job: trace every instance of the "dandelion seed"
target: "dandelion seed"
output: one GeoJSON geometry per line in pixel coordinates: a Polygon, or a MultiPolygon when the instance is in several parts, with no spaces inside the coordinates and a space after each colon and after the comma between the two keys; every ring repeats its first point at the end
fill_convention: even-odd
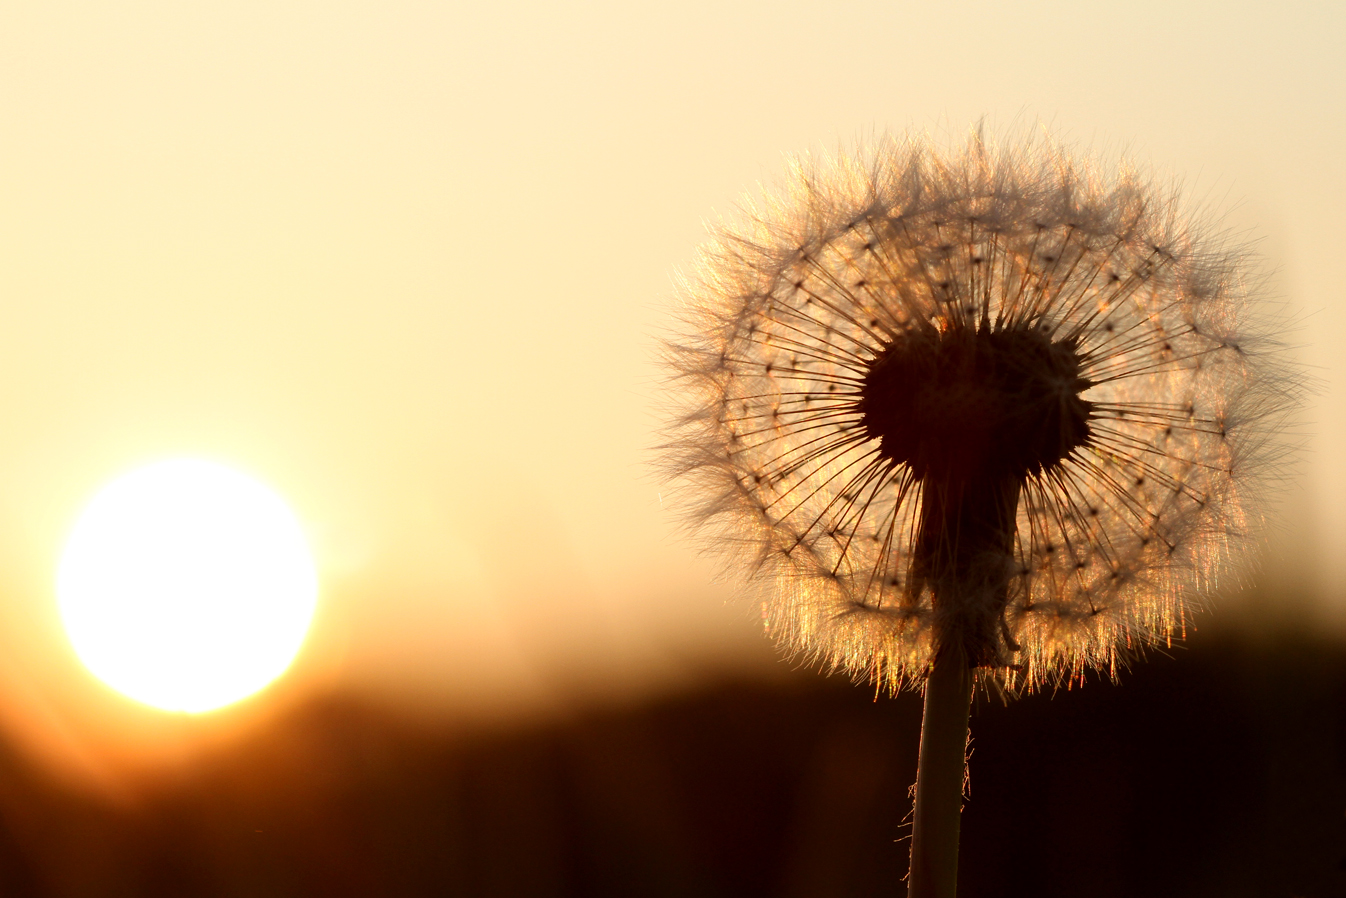
{"type": "Polygon", "coordinates": [[[1013,691],[1077,677],[1088,667],[1116,671],[1120,654],[1179,632],[1246,527],[1247,492],[1287,395],[1279,364],[1249,323],[1241,259],[1181,219],[1175,202],[1127,171],[1109,180],[1040,143],[994,151],[978,138],[964,152],[942,153],[921,140],[887,142],[865,156],[796,175],[788,195],[772,200],[711,246],[688,304],[687,335],[669,344],[667,356],[685,399],[666,450],[667,467],[703,498],[691,521],[717,547],[743,559],[762,590],[765,625],[787,648],[894,690],[923,684],[925,696],[913,840],[911,895],[953,895],[970,695],[974,675],[1013,691]]]}

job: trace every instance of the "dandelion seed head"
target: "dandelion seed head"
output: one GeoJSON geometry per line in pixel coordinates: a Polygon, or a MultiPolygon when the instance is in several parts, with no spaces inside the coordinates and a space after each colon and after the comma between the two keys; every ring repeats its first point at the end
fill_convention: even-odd
{"type": "Polygon", "coordinates": [[[923,140],[889,141],[851,159],[795,171],[789,191],[748,212],[742,224],[722,230],[687,293],[686,332],[666,347],[681,404],[664,456],[669,471],[700,498],[690,522],[760,584],[766,628],[790,649],[896,690],[921,679],[937,640],[959,638],[975,666],[1012,688],[1027,688],[1093,668],[1113,670],[1126,647],[1168,638],[1207,591],[1246,528],[1247,499],[1285,393],[1278,363],[1249,321],[1242,257],[1183,221],[1175,196],[1159,193],[1132,171],[1104,177],[1042,142],[944,153],[923,140]]]}

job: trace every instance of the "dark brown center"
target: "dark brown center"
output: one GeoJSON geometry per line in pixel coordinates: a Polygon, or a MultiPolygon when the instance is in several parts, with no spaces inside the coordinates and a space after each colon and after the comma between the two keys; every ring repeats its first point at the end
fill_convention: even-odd
{"type": "Polygon", "coordinates": [[[880,453],[894,461],[907,464],[918,480],[954,481],[1006,477],[1022,478],[1051,468],[1088,440],[1091,405],[1079,395],[1091,385],[1080,376],[1080,358],[1072,341],[1053,341],[1036,327],[1008,329],[961,329],[904,337],[888,345],[869,367],[861,392],[860,409],[867,434],[880,440],[880,453]]]}

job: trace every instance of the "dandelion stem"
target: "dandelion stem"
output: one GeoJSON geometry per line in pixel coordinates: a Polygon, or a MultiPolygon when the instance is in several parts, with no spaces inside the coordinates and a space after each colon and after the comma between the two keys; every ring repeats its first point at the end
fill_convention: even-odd
{"type": "Polygon", "coordinates": [[[956,891],[959,837],[972,687],[972,672],[961,641],[954,639],[945,642],[937,652],[924,690],[924,708],[918,761],[908,898],[954,898],[956,891]]]}

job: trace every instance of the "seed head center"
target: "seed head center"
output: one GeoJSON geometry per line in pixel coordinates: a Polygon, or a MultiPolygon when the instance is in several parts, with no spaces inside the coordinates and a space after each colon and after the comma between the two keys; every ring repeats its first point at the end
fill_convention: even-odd
{"type": "Polygon", "coordinates": [[[1091,404],[1079,395],[1091,385],[1081,375],[1081,360],[1073,339],[1053,340],[1045,329],[1029,325],[995,328],[985,325],[904,335],[886,346],[869,366],[861,391],[860,409],[868,436],[880,440],[880,453],[890,460],[907,464],[918,480],[958,483],[1022,478],[1051,469],[1089,440],[1091,404]]]}

